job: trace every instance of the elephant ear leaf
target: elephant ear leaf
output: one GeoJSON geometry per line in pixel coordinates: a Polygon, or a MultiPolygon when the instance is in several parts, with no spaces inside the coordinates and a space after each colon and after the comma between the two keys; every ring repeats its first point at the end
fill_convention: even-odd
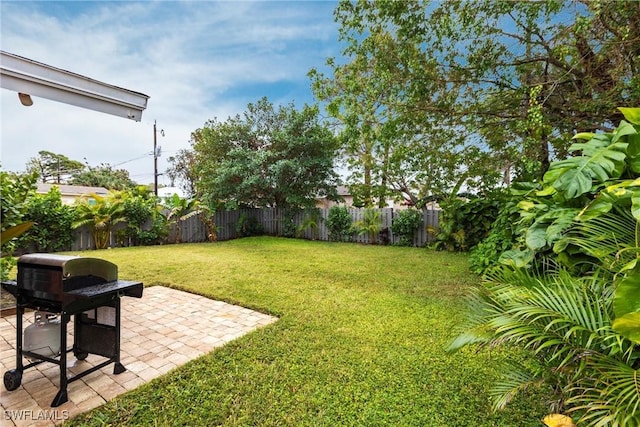
{"type": "Polygon", "coordinates": [[[640,271],[637,268],[622,280],[616,289],[614,299],[614,310],[615,318],[612,325],[614,330],[635,343],[640,343],[640,271]]]}
{"type": "MultiPolygon", "coordinates": [[[[598,183],[604,182],[610,179],[615,179],[620,177],[626,166],[625,162],[627,157],[626,151],[628,146],[627,142],[611,142],[617,134],[596,134],[589,140],[583,143],[575,143],[571,145],[570,150],[581,154],[561,161],[555,162],[544,176],[544,182],[551,185],[566,199],[572,199],[588,192],[592,189],[594,181],[598,183]]],[[[620,128],[621,133],[626,132],[625,128],[620,128]]]]}

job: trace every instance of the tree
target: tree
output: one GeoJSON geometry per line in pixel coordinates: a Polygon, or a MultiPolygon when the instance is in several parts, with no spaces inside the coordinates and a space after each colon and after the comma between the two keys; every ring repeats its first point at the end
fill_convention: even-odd
{"type": "Polygon", "coordinates": [[[121,191],[133,188],[137,186],[136,182],[130,179],[128,170],[122,169],[114,169],[111,165],[103,163],[96,167],[87,166],[84,168],[73,173],[68,183],[75,185],[102,187],[112,190],[117,190],[121,191]]]}
{"type": "Polygon", "coordinates": [[[67,156],[42,150],[44,151],[39,151],[38,156],[30,159],[26,166],[28,173],[37,173],[41,182],[46,183],[66,184],[73,174],[81,171],[86,167],[83,163],[78,161],[69,159],[67,156]]]}
{"type": "Polygon", "coordinates": [[[611,127],[611,116],[617,105],[630,106],[640,101],[640,25],[640,6],[639,2],[551,1],[542,2],[478,1],[458,1],[431,3],[425,2],[394,2],[342,1],[335,11],[346,61],[328,60],[331,73],[327,76],[314,69],[310,73],[316,97],[327,103],[328,112],[344,127],[342,147],[353,161],[354,178],[370,191],[392,191],[417,203],[435,195],[447,194],[463,184],[471,190],[492,187],[503,174],[508,182],[511,174],[541,179],[552,159],[566,157],[570,135],[579,130],[611,127]]]}
{"type": "Polygon", "coordinates": [[[168,158],[168,161],[170,165],[166,172],[171,181],[171,186],[174,186],[178,181],[180,189],[184,190],[187,195],[192,196],[196,195],[196,183],[197,177],[195,167],[196,160],[194,151],[187,149],[180,149],[176,155],[168,158]]]}
{"type": "Polygon", "coordinates": [[[96,249],[106,249],[108,246],[113,226],[125,220],[124,211],[121,194],[113,192],[104,197],[96,194],[89,195],[90,199],[86,199],[80,202],[77,206],[77,220],[72,224],[73,228],[79,228],[86,225],[90,226],[96,249]]]}
{"type": "Polygon", "coordinates": [[[254,104],[249,104],[246,112],[224,122],[210,120],[204,127],[192,133],[192,143],[195,159],[196,190],[210,206],[222,202],[228,207],[246,206],[251,207],[272,207],[291,208],[313,206],[317,196],[335,197],[337,176],[333,169],[336,147],[336,141],[330,130],[320,123],[318,108],[305,105],[302,110],[297,111],[292,104],[275,108],[265,97],[254,104]]]}

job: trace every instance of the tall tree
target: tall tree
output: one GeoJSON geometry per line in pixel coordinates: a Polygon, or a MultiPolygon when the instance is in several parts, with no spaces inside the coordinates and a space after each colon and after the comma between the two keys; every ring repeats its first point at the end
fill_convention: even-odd
{"type": "Polygon", "coordinates": [[[471,189],[492,184],[505,170],[540,178],[552,159],[566,156],[567,142],[575,131],[609,127],[615,106],[631,106],[640,102],[640,2],[559,1],[533,2],[451,0],[446,2],[399,2],[341,1],[335,12],[346,61],[328,60],[330,72],[327,76],[314,69],[310,72],[316,97],[327,103],[329,113],[340,121],[344,130],[344,149],[357,164],[355,177],[366,186],[385,186],[413,199],[454,191],[463,183],[471,189]],[[367,166],[377,172],[376,182],[367,183],[367,166]]]}
{"type": "Polygon", "coordinates": [[[43,150],[38,152],[38,156],[30,159],[26,166],[28,173],[37,173],[42,183],[49,183],[66,184],[72,175],[83,170],[86,166],[81,162],[70,159],[64,155],[43,150]]]}
{"type": "Polygon", "coordinates": [[[301,111],[296,110],[292,104],[275,108],[265,97],[254,104],[249,104],[245,113],[221,123],[215,119],[208,121],[204,127],[193,132],[192,145],[195,155],[196,190],[211,205],[222,202],[228,207],[242,206],[295,208],[314,205],[316,196],[323,195],[335,196],[336,175],[333,166],[337,144],[335,138],[328,128],[320,123],[318,108],[305,105],[301,111]]]}
{"type": "Polygon", "coordinates": [[[196,160],[194,151],[189,149],[180,149],[176,155],[168,158],[169,166],[166,171],[171,181],[171,186],[178,184],[181,189],[184,190],[187,195],[192,196],[196,194],[196,182],[197,178],[195,168],[195,164],[196,160]]]}

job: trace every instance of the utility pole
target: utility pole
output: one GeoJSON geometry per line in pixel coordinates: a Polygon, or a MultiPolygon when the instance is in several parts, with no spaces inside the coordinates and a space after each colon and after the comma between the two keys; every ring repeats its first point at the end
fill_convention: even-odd
{"type": "MultiPolygon", "coordinates": [[[[154,166],[154,193],[157,198],[158,194],[158,178],[159,174],[157,168],[158,158],[160,155],[160,147],[157,146],[157,137],[156,122],[154,119],[153,132],[153,140],[154,144],[153,148],[154,166]]],[[[161,136],[164,136],[164,130],[160,130],[161,136]]]]}
{"type": "Polygon", "coordinates": [[[157,160],[157,137],[156,126],[156,122],[154,119],[153,132],[153,140],[154,144],[153,148],[154,166],[154,193],[157,198],[158,195],[158,183],[157,160]]]}

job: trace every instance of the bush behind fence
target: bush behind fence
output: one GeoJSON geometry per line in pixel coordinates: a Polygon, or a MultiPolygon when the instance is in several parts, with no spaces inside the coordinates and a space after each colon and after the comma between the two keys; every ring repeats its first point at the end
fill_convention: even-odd
{"type": "MultiPolygon", "coordinates": [[[[243,237],[238,231],[238,225],[242,223],[257,224],[263,235],[284,236],[303,225],[311,212],[307,211],[300,211],[292,215],[283,209],[275,208],[264,208],[262,209],[241,209],[229,211],[219,211],[215,213],[215,224],[217,228],[217,241],[223,241],[243,237]]],[[[422,224],[416,232],[413,241],[413,246],[423,246],[431,242],[434,236],[432,231],[438,228],[440,209],[435,209],[422,210],[422,224]]],[[[207,228],[196,215],[180,222],[180,243],[191,243],[208,241],[207,228]]],[[[316,230],[310,229],[302,230],[298,237],[308,239],[315,239],[325,241],[329,240],[329,233],[326,225],[329,209],[318,209],[320,219],[316,230]]],[[[388,243],[393,244],[399,242],[399,237],[394,235],[391,229],[392,221],[399,211],[392,208],[379,209],[381,222],[381,229],[388,238],[388,243]]],[[[86,226],[77,230],[76,239],[70,250],[74,251],[87,250],[95,248],[90,229],[86,226]]],[[[116,233],[127,225],[120,223],[112,230],[109,247],[129,246],[128,242],[117,242],[116,233]]],[[[349,212],[352,218],[353,224],[363,219],[366,209],[350,208],[349,212]]],[[[366,233],[361,235],[353,232],[350,241],[361,243],[370,244],[369,237],[366,233]]],[[[178,226],[172,224],[167,243],[174,243],[177,239],[178,226]]],[[[378,239],[375,243],[385,243],[378,239]]]]}

